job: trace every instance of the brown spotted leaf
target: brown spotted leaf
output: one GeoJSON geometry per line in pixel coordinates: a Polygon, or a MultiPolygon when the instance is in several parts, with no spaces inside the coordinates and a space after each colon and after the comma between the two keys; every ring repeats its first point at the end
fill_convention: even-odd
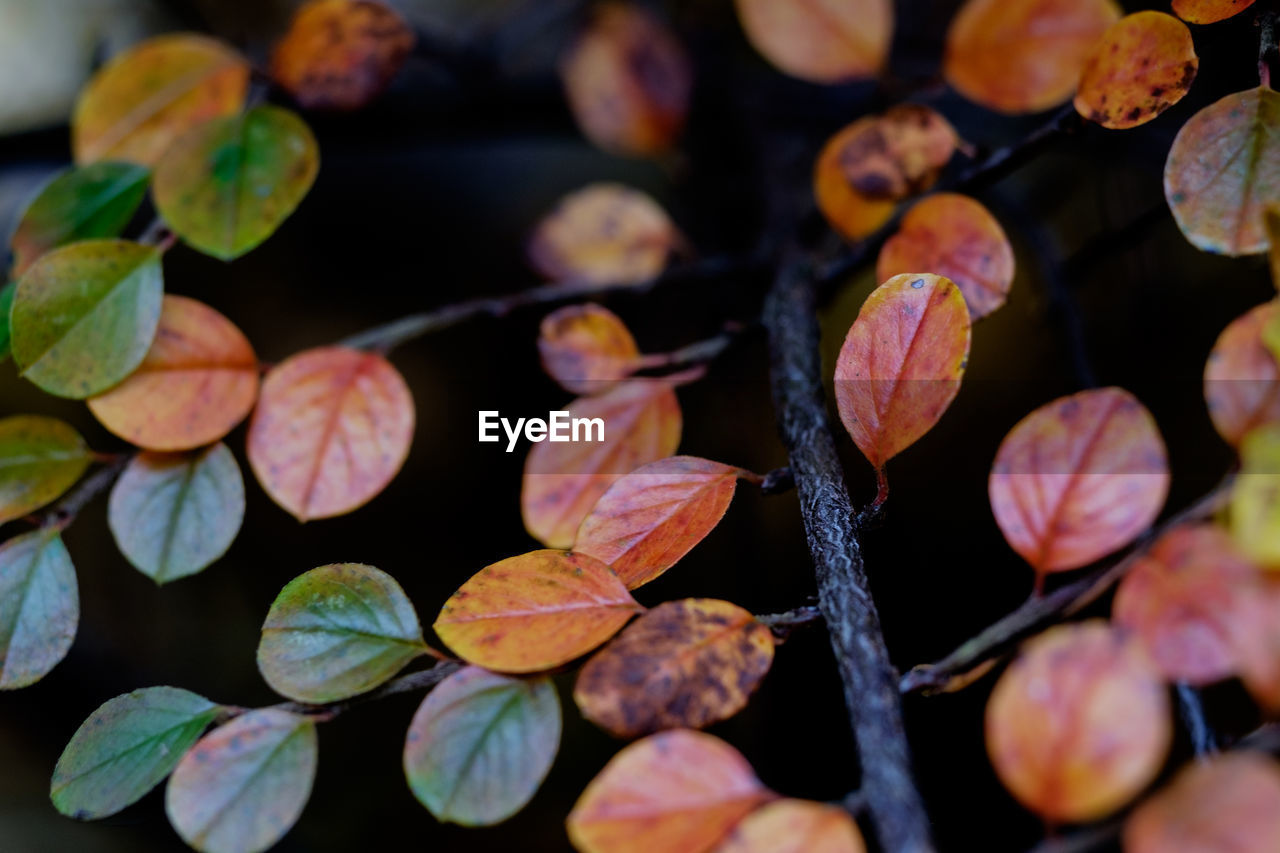
{"type": "Polygon", "coordinates": [[[875,76],[886,62],[893,34],[894,10],[892,0],[792,0],[786,3],[775,0],[736,0],[739,21],[752,45],[783,73],[816,83],[836,83],[875,76]]]}
{"type": "Polygon", "coordinates": [[[1107,128],[1118,129],[1130,128],[1148,122],[1183,98],[1195,78],[1199,62],[1190,32],[1180,20],[1161,12],[1142,11],[1125,17],[1109,27],[1094,49],[1082,72],[1074,103],[1080,115],[1107,128]]]}
{"type": "Polygon", "coordinates": [[[614,382],[629,375],[639,367],[640,352],[630,332],[620,318],[606,308],[590,303],[582,305],[567,306],[548,315],[541,322],[538,347],[543,369],[570,393],[589,394],[613,387],[614,382]]]}
{"type": "Polygon", "coordinates": [[[1209,414],[1217,431],[1227,443],[1237,447],[1248,432],[1258,426],[1280,420],[1280,366],[1263,340],[1264,331],[1280,318],[1280,305],[1274,301],[1256,307],[1232,322],[1219,336],[1207,360],[1204,373],[1204,394],[1209,414]]]}

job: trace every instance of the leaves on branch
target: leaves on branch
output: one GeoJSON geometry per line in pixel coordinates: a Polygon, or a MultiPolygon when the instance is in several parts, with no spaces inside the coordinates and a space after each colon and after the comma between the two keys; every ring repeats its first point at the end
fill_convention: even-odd
{"type": "Polygon", "coordinates": [[[56,500],[80,478],[92,460],[92,454],[76,430],[58,419],[35,415],[18,415],[0,419],[0,523],[20,518],[56,500]]]}
{"type": "Polygon", "coordinates": [[[1230,323],[1218,338],[1207,360],[1204,372],[1204,394],[1209,414],[1217,431],[1228,444],[1238,446],[1248,432],[1256,426],[1280,420],[1280,366],[1264,341],[1264,332],[1280,318],[1279,302],[1273,301],[1256,307],[1230,323]]]}
{"type": "Polygon", "coordinates": [[[57,529],[45,528],[11,538],[0,546],[0,691],[25,687],[38,681],[63,659],[73,642],[79,619],[78,587],[73,566],[57,529]]]}
{"type": "Polygon", "coordinates": [[[1255,0],[1172,0],[1173,11],[1185,21],[1197,24],[1210,24],[1229,18],[1252,6],[1255,0]]]}
{"type": "Polygon", "coordinates": [[[782,799],[763,805],[741,821],[714,853],[865,853],[866,847],[862,836],[848,811],[837,806],[795,799],[782,799]]]}
{"type": "Polygon", "coordinates": [[[1148,122],[1182,99],[1194,81],[1199,64],[1190,31],[1180,20],[1162,12],[1142,11],[1123,18],[1109,27],[1093,50],[1082,72],[1074,104],[1080,115],[1107,128],[1122,129],[1134,127],[1148,122]]]}
{"type": "Polygon", "coordinates": [[[613,387],[615,382],[633,373],[640,365],[640,352],[629,330],[619,317],[604,307],[588,303],[559,309],[543,318],[540,328],[538,347],[543,369],[570,393],[589,394],[613,387]]]}
{"type": "Polygon", "coordinates": [[[815,83],[832,84],[876,76],[886,63],[894,30],[894,9],[891,0],[799,0],[795,2],[778,2],[774,0],[736,0],[738,17],[748,39],[760,53],[782,72],[815,83]]]}

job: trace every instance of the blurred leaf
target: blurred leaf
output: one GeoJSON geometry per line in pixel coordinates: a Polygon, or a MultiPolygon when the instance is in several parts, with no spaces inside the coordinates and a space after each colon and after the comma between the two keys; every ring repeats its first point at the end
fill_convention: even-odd
{"type": "Polygon", "coordinates": [[[783,799],[761,806],[740,822],[721,846],[716,848],[716,853],[865,853],[866,847],[861,834],[848,811],[837,806],[801,800],[783,799]]]}
{"type": "Polygon", "coordinates": [[[248,456],[255,475],[273,500],[301,521],[342,515],[363,505],[382,491],[398,472],[408,454],[414,427],[414,404],[409,389],[398,371],[380,355],[339,347],[321,347],[296,354],[273,368],[266,376],[248,434],[248,456]]]}
{"type": "Polygon", "coordinates": [[[127,377],[143,360],[153,340],[161,311],[163,282],[159,252],[155,248],[120,240],[94,240],[76,243],[53,250],[36,261],[19,281],[11,313],[13,356],[23,376],[47,392],[58,396],[82,399],[104,391],[127,377]]]}
{"type": "Polygon", "coordinates": [[[520,673],[541,671],[569,662],[605,642],[635,614],[643,611],[608,566],[584,554],[550,550],[538,550],[497,562],[476,573],[445,603],[433,627],[439,636],[461,659],[497,671],[520,673]]]}
{"type": "Polygon", "coordinates": [[[10,327],[10,313],[17,285],[12,281],[0,287],[0,361],[7,359],[10,355],[11,332],[10,327]]]}
{"type": "Polygon", "coordinates": [[[1280,765],[1270,756],[1258,752],[1240,751],[1212,756],[1189,763],[1172,781],[1138,806],[1125,822],[1123,834],[1124,853],[1164,853],[1175,850],[1228,851],[1260,851],[1280,849],[1280,765]]]}
{"type": "Polygon", "coordinates": [[[470,826],[484,826],[499,823],[522,809],[534,795],[554,762],[561,736],[561,711],[554,684],[547,678],[520,680],[494,674],[476,667],[467,667],[449,677],[426,696],[409,726],[404,751],[404,773],[415,796],[438,820],[470,826]]]}
{"type": "Polygon", "coordinates": [[[166,810],[172,825],[185,842],[203,853],[261,853],[286,834],[299,817],[309,797],[317,763],[317,742],[314,722],[307,717],[265,707],[245,713],[203,737],[180,761],[167,784],[166,810]]]}
{"type": "Polygon", "coordinates": [[[664,603],[642,615],[586,663],[579,675],[573,696],[585,717],[618,737],[632,738],[669,728],[702,728],[730,717],[742,709],[770,667],[774,651],[772,632],[745,610],[728,602],[711,599],[688,599],[664,603]]]}
{"type": "Polygon", "coordinates": [[[53,771],[50,796],[57,810],[65,815],[84,820],[111,816],[140,799],[169,774],[219,712],[221,707],[194,693],[173,687],[150,687],[110,699],[86,719],[69,741],[53,771]]]}
{"type": "Polygon", "coordinates": [[[852,147],[858,149],[861,140],[876,139],[878,122],[876,116],[864,116],[842,129],[829,139],[821,151],[815,165],[813,189],[817,206],[830,226],[848,241],[857,241],[873,233],[890,220],[896,208],[896,201],[891,198],[866,196],[853,186],[843,167],[845,149],[852,147]]]}
{"type": "Polygon", "coordinates": [[[1265,715],[1273,719],[1280,714],[1280,587],[1273,582],[1253,585],[1237,602],[1237,610],[1227,625],[1231,647],[1230,651],[1241,681],[1265,715]]]}
{"type": "Polygon", "coordinates": [[[237,113],[245,101],[250,69],[243,57],[221,42],[197,34],[181,33],[150,38],[110,60],[93,78],[81,93],[72,118],[73,148],[76,162],[82,164],[106,159],[127,160],[149,166],[155,164],[179,135],[204,122],[237,113]]]}
{"type": "Polygon", "coordinates": [[[1048,403],[1022,419],[1004,438],[994,460],[989,480],[989,496],[994,516],[1010,546],[1029,562],[1038,575],[1081,567],[1132,542],[1156,519],[1167,497],[1170,476],[1164,443],[1151,413],[1127,391],[1112,387],[1080,392],[1048,403]]]}
{"type": "Polygon", "coordinates": [[[202,571],[222,556],[237,537],[246,510],[243,480],[235,458],[225,444],[219,443],[189,454],[141,453],[133,458],[114,486],[109,499],[108,522],[120,551],[139,571],[161,584],[202,571]]]}
{"type": "Polygon", "coordinates": [[[1269,264],[1273,286],[1280,290],[1280,206],[1269,206],[1264,211],[1264,223],[1269,244],[1269,264]]]}
{"type": "Polygon", "coordinates": [[[1198,24],[1210,24],[1229,18],[1252,6],[1255,0],[1172,0],[1172,8],[1179,17],[1188,22],[1198,24]]]}
{"type": "Polygon", "coordinates": [[[612,383],[629,375],[639,367],[640,353],[630,332],[620,318],[607,309],[590,303],[562,308],[546,316],[541,323],[538,347],[543,369],[563,387],[572,393],[587,394],[612,387],[612,383]]]}
{"type": "Polygon", "coordinates": [[[73,642],[79,618],[79,597],[74,567],[56,529],[45,528],[11,538],[0,546],[0,690],[25,687],[41,679],[63,659],[73,642]]]}
{"type": "Polygon", "coordinates": [[[352,563],[326,565],[309,571],[291,580],[275,599],[264,622],[257,654],[258,667],[267,683],[279,693],[297,701],[318,704],[344,699],[367,691],[390,679],[406,664],[426,651],[416,612],[399,584],[388,574],[370,566],[352,563]]]}
{"type": "Polygon", "coordinates": [[[703,853],[720,841],[739,820],[775,795],[761,784],[744,758],[731,746],[711,735],[688,730],[657,733],[630,745],[615,755],[584,791],[567,820],[568,833],[575,848],[583,853],[703,853]]]}
{"type": "Polygon", "coordinates": [[[894,9],[891,0],[802,0],[798,2],[778,2],[774,0],[736,0],[738,18],[751,44],[780,71],[810,82],[827,84],[874,77],[881,71],[888,57],[894,26],[894,9]]]}
{"type": "Polygon", "coordinates": [[[153,194],[158,211],[170,228],[190,246],[222,260],[233,260],[266,240],[295,209],[312,186],[319,166],[319,151],[309,127],[293,113],[274,106],[259,106],[237,116],[210,121],[183,135],[168,149],[155,167],[153,194]]]}
{"type": "Polygon", "coordinates": [[[17,519],[46,505],[61,496],[81,477],[92,459],[92,453],[74,428],[57,419],[35,415],[17,415],[0,419],[0,523],[17,519]]]}
{"type": "Polygon", "coordinates": [[[1204,373],[1204,394],[1209,414],[1217,431],[1228,444],[1238,446],[1246,433],[1256,426],[1280,420],[1280,369],[1275,356],[1264,343],[1264,332],[1280,318],[1277,302],[1273,301],[1256,307],[1232,322],[1219,336],[1207,360],[1204,373]]]}
{"type": "Polygon", "coordinates": [[[82,240],[118,236],[129,222],[145,196],[150,173],[147,168],[127,162],[99,162],[81,167],[72,167],[62,172],[47,184],[26,209],[19,220],[11,241],[14,254],[14,276],[20,276],[42,254],[61,245],[82,240]]]}
{"type": "Polygon", "coordinates": [[[1122,129],[1134,127],[1148,122],[1182,99],[1194,81],[1199,63],[1190,31],[1180,20],[1162,12],[1142,11],[1123,18],[1110,26],[1092,51],[1082,73],[1074,104],[1080,115],[1107,128],[1122,129]]]}
{"type": "Polygon", "coordinates": [[[1280,423],[1271,423],[1252,430],[1245,435],[1239,446],[1240,471],[1233,484],[1229,507],[1230,530],[1236,543],[1247,557],[1269,570],[1280,569],[1280,423]]]}
{"type": "Polygon", "coordinates": [[[158,328],[148,352],[136,370],[119,385],[88,400],[89,409],[108,430],[143,449],[177,451],[201,447],[220,440],[248,415],[257,397],[259,367],[253,349],[241,331],[222,314],[196,300],[170,294],[163,297],[158,328]]]}

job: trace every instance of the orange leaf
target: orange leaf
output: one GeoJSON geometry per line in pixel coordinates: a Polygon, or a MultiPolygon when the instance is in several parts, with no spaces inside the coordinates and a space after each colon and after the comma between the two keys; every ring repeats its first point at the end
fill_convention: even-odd
{"type": "Polygon", "coordinates": [[[880,253],[877,265],[877,279],[882,282],[896,275],[920,271],[926,271],[948,278],[960,288],[972,319],[976,320],[991,313],[1003,305],[1013,282],[1015,261],[1012,247],[998,221],[977,200],[955,193],[938,193],[922,200],[912,207],[903,218],[898,232],[886,242],[880,253]]]}
{"type": "Polygon", "coordinates": [[[79,97],[72,119],[74,161],[81,164],[107,159],[131,161],[150,166],[155,164],[175,139],[189,129],[211,119],[233,115],[244,105],[250,70],[244,58],[222,42],[194,34],[170,34],[149,39],[116,56],[94,75],[79,97]]]}
{"type": "Polygon", "coordinates": [[[1255,0],[1172,0],[1173,11],[1185,21],[1197,24],[1208,24],[1227,19],[1252,6],[1255,0]]]}
{"type": "Polygon", "coordinates": [[[272,499],[302,521],[345,514],[366,503],[384,489],[398,471],[408,454],[414,427],[414,407],[411,395],[401,375],[381,356],[340,347],[322,347],[296,354],[269,371],[262,385],[261,398],[249,428],[248,455],[255,474],[272,499]]]}
{"type": "Polygon", "coordinates": [[[583,133],[600,148],[621,154],[643,156],[659,154],[671,147],[684,126],[692,89],[692,67],[684,48],[667,27],[639,6],[618,2],[609,2],[596,6],[591,23],[579,36],[561,63],[560,73],[571,109],[583,133]]]}
{"type": "Polygon", "coordinates": [[[495,671],[521,673],[550,669],[577,658],[605,642],[642,608],[605,564],[587,555],[551,550],[537,550],[487,566],[464,583],[444,605],[433,627],[441,640],[466,661],[495,671]]]}
{"type": "Polygon", "coordinates": [[[645,193],[615,183],[594,183],[565,196],[549,214],[540,221],[529,243],[528,252],[531,263],[538,272],[550,279],[606,285],[649,281],[661,273],[680,238],[673,223],[658,203],[645,193]]]}
{"type": "Polygon", "coordinates": [[[728,602],[711,599],[688,599],[666,602],[642,615],[581,669],[573,696],[585,717],[618,737],[631,738],[668,728],[702,728],[740,712],[770,667],[775,647],[770,630],[747,611],[728,602]]]}
{"type": "Polygon", "coordinates": [[[835,369],[835,394],[840,417],[859,449],[878,471],[887,461],[919,439],[935,425],[958,392],[970,347],[970,318],[961,292],[950,280],[930,273],[894,276],[875,290],[867,299],[843,343],[835,369]]]}
{"type": "Polygon", "coordinates": [[[1224,440],[1233,446],[1238,446],[1248,432],[1257,426],[1280,420],[1280,367],[1263,340],[1263,331],[1280,317],[1277,304],[1273,301],[1254,308],[1228,325],[1218,338],[1207,360],[1204,375],[1204,393],[1209,413],[1215,427],[1224,440]]]}
{"type": "Polygon", "coordinates": [[[1107,29],[1102,39],[1094,48],[1083,70],[1074,103],[1080,115],[1107,128],[1125,129],[1146,123],[1182,99],[1190,88],[1199,65],[1190,31],[1180,20],[1161,12],[1142,11],[1123,18],[1107,29]]]}
{"type": "Polygon", "coordinates": [[[1215,756],[1189,764],[1165,787],[1142,803],[1126,820],[1123,831],[1124,853],[1166,853],[1170,851],[1239,852],[1280,850],[1280,767],[1273,758],[1260,753],[1241,751],[1215,756]]]}
{"type": "Polygon", "coordinates": [[[526,528],[532,536],[550,547],[571,547],[584,517],[617,479],[644,464],[672,455],[679,444],[682,425],[681,408],[670,384],[661,380],[635,379],[624,381],[606,393],[574,400],[567,408],[570,418],[601,419],[604,425],[604,440],[560,443],[542,442],[535,445],[525,461],[520,504],[526,528]]]}
{"type": "Polygon", "coordinates": [[[682,558],[718,524],[732,500],[741,469],[695,457],[675,456],[649,463],[619,478],[607,491],[581,523],[573,549],[596,557],[610,566],[631,590],[657,578],[682,558]]]}
{"type": "Polygon", "coordinates": [[[545,317],[541,323],[538,347],[544,370],[563,387],[572,393],[589,394],[612,387],[614,381],[624,378],[637,369],[640,353],[630,332],[620,318],[609,310],[594,304],[563,307],[545,317]]]}
{"type": "Polygon", "coordinates": [[[1125,804],[1153,780],[1165,761],[1172,737],[1168,696],[1150,661],[1136,644],[1126,642],[1101,619],[1056,627],[1028,641],[997,683],[987,704],[985,724],[988,752],[999,778],[1022,804],[1049,821],[1084,822],[1101,818],[1125,804]]]}
{"type": "Polygon", "coordinates": [[[1120,17],[1120,8],[1111,0],[967,0],[953,19],[947,34],[943,71],[948,83],[971,101],[1006,114],[1035,113],[1068,101],[1076,88],[1082,70],[1104,32],[1120,17]]]}
{"type": "Polygon", "coordinates": [[[366,0],[311,0],[297,10],[284,37],[276,44],[271,59],[270,76],[293,96],[306,109],[354,110],[362,107],[386,89],[411,50],[415,40],[413,30],[397,12],[385,3],[366,0]]]}
{"type": "Polygon", "coordinates": [[[1165,447],[1151,413],[1127,391],[1113,387],[1081,392],[1049,403],[1022,419],[1006,436],[997,453],[989,479],[989,496],[995,518],[1010,546],[1028,561],[1039,575],[1081,567],[1131,542],[1151,524],[1163,506],[1170,483],[1165,447]]]}
{"type": "Polygon", "coordinates": [[[1253,590],[1253,594],[1244,596],[1243,605],[1229,623],[1232,652],[1241,681],[1266,714],[1273,718],[1280,714],[1280,584],[1270,581],[1261,584],[1253,590]]]}
{"type": "Polygon", "coordinates": [[[87,401],[92,412],[112,433],[142,448],[161,451],[189,450],[219,441],[250,413],[258,392],[258,363],[252,348],[240,330],[223,315],[199,301],[168,294],[163,299],[159,324],[153,343],[139,367],[123,383],[87,401]]]}
{"type": "Polygon", "coordinates": [[[708,734],[687,730],[676,730],[652,735],[621,750],[586,788],[567,820],[568,835],[576,850],[590,853],[704,853],[724,837],[736,822],[775,795],[761,784],[744,758],[731,746],[708,734]]]}
{"type": "Polygon", "coordinates": [[[888,55],[893,32],[894,10],[890,0],[793,0],[789,2],[774,0],[736,0],[738,17],[752,45],[783,73],[816,83],[836,83],[875,76],[883,67],[888,55]]]}
{"type": "Polygon", "coordinates": [[[848,812],[844,809],[826,804],[801,800],[783,799],[762,806],[741,821],[722,845],[716,848],[716,853],[866,853],[865,841],[848,812]]]}
{"type": "Polygon", "coordinates": [[[1114,600],[1112,614],[1114,624],[1132,631],[1167,679],[1201,685],[1228,678],[1238,670],[1232,642],[1232,625],[1245,610],[1244,598],[1258,595],[1258,570],[1237,551],[1229,534],[1219,526],[1204,524],[1177,528],[1163,536],[1121,581],[1114,600]]]}

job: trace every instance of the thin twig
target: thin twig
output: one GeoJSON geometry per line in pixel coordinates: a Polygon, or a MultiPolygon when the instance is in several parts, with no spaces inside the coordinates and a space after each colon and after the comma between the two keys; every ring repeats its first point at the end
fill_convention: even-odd
{"type": "MultiPolygon", "coordinates": [[[[354,707],[401,694],[429,690],[463,667],[462,662],[451,660],[441,660],[428,669],[413,672],[399,677],[374,690],[347,700],[323,704],[311,704],[288,701],[268,706],[271,710],[280,710],[310,716],[321,722],[329,721],[354,707]]],[[[243,707],[229,707],[223,717],[223,721],[236,717],[255,709],[243,707]]]]}
{"type": "Polygon", "coordinates": [[[41,527],[65,530],[85,507],[99,495],[109,489],[134,455],[127,453],[113,457],[100,469],[81,481],[56,504],[36,517],[41,527]]]}
{"type": "Polygon", "coordinates": [[[1195,754],[1201,758],[1217,751],[1217,740],[1213,729],[1208,721],[1200,695],[1196,689],[1183,681],[1175,684],[1175,695],[1177,700],[1179,715],[1186,729],[1195,754]]]}
{"type": "Polygon", "coordinates": [[[773,614],[764,614],[755,616],[757,621],[773,629],[785,629],[810,625],[822,619],[821,611],[815,605],[805,605],[791,610],[773,614]]]}

